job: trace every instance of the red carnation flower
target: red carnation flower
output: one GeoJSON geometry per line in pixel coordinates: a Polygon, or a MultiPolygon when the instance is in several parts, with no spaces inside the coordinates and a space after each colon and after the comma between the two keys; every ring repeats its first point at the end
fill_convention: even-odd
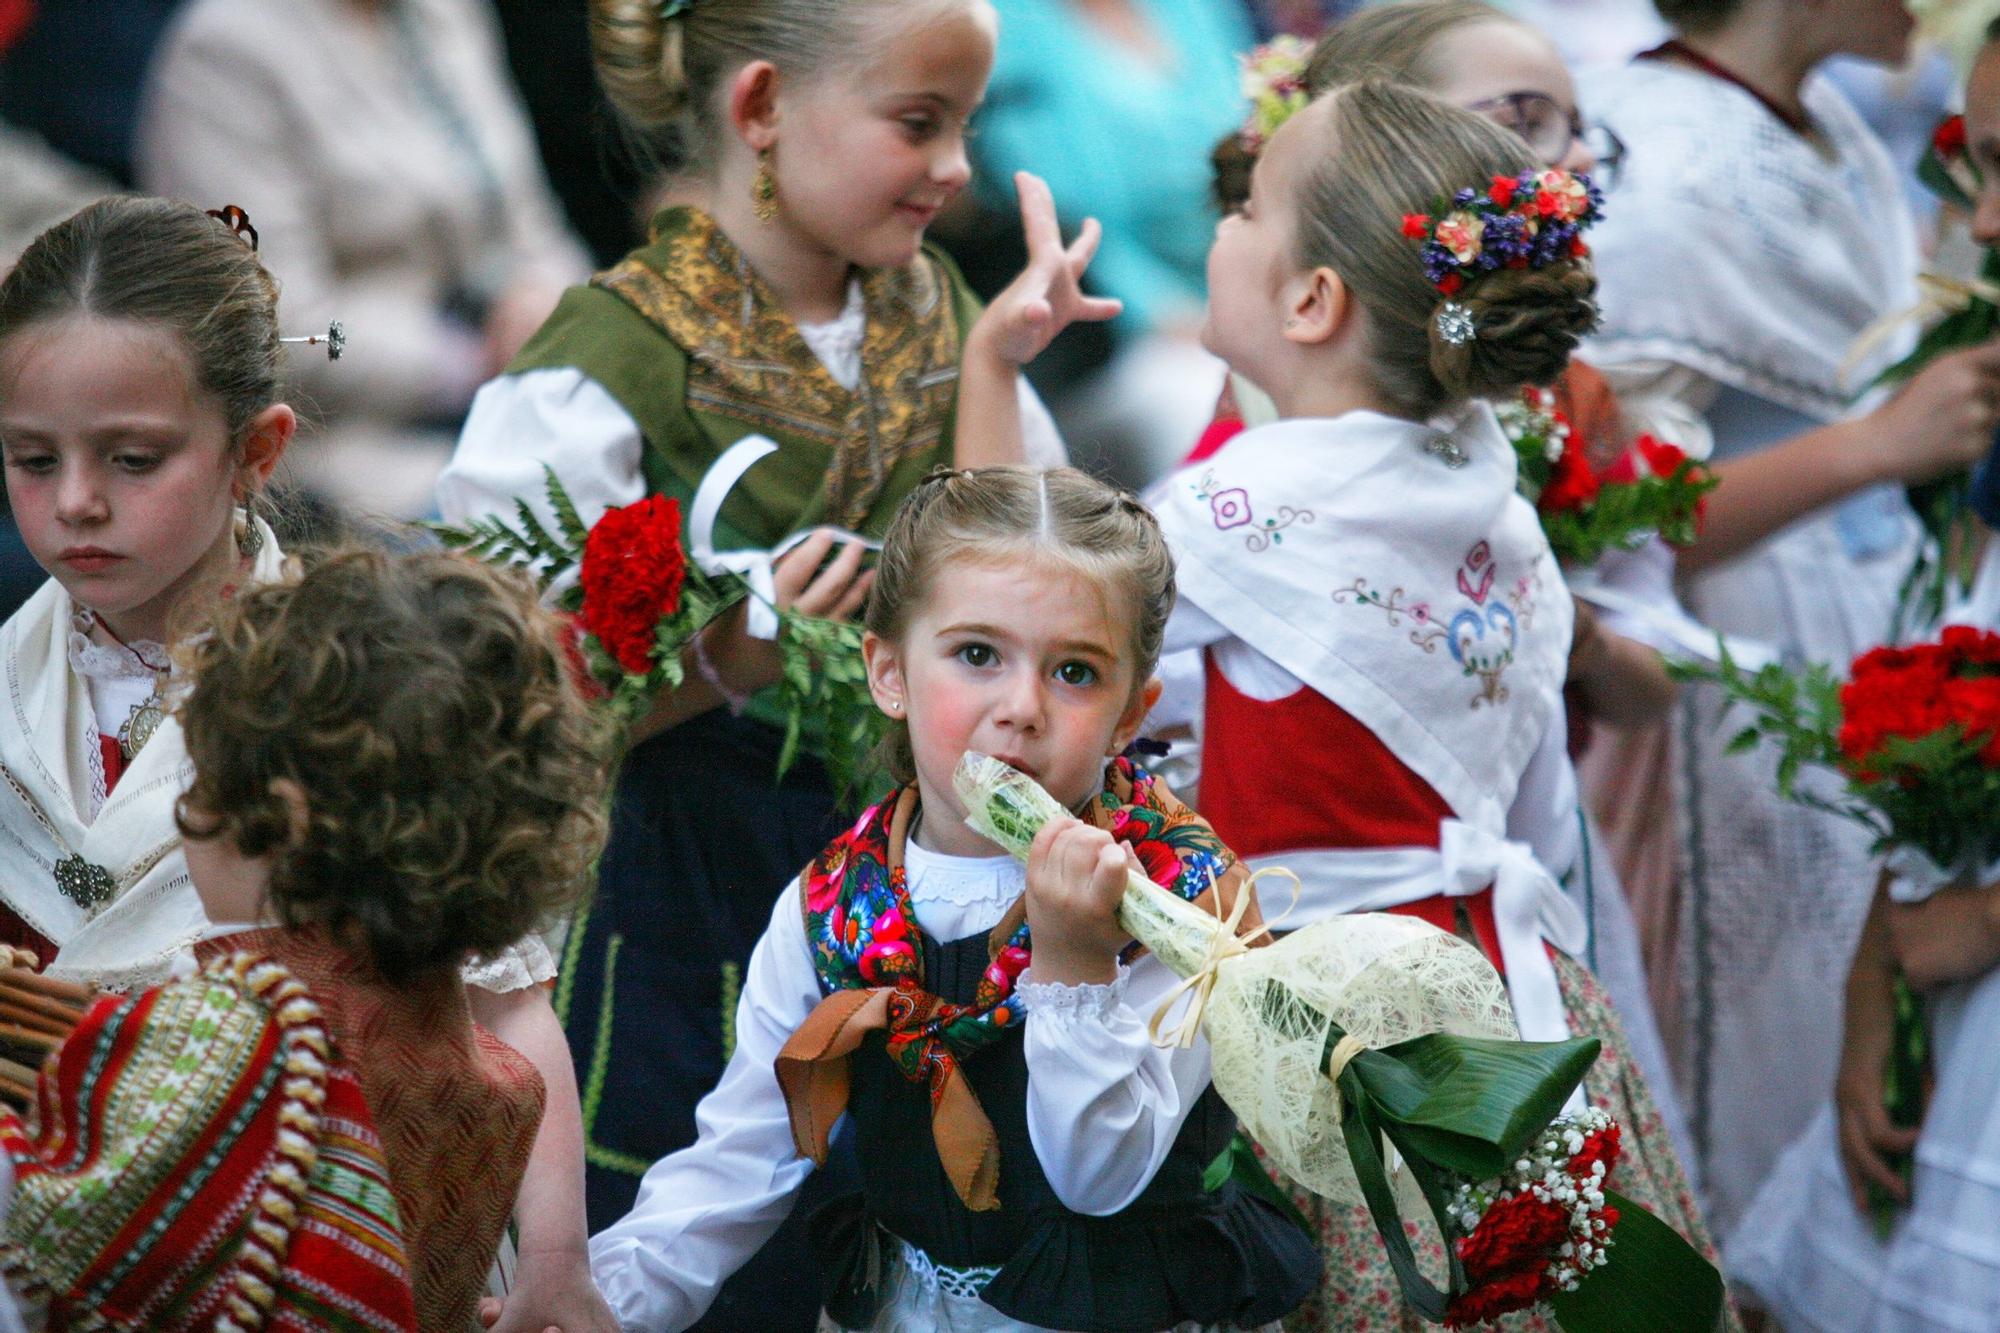
{"type": "Polygon", "coordinates": [[[1583,509],[1596,499],[1601,487],[1601,481],[1591,468],[1580,439],[1573,432],[1565,442],[1562,453],[1553,465],[1550,478],[1539,497],[1538,507],[1546,512],[1567,512],[1583,509]]]}
{"type": "Polygon", "coordinates": [[[1508,176],[1497,175],[1492,178],[1489,196],[1495,206],[1504,209],[1510,207],[1518,186],[1516,179],[1508,176]]]}
{"type": "Polygon", "coordinates": [[[1531,1270],[1522,1270],[1474,1287],[1452,1301],[1446,1310],[1445,1323],[1448,1328],[1463,1328],[1531,1307],[1539,1299],[1546,1264],[1531,1270]]]}
{"type": "Polygon", "coordinates": [[[1405,215],[1402,220],[1402,235],[1410,239],[1423,239],[1427,237],[1431,221],[1428,215],[1414,213],[1405,215]]]}
{"type": "Polygon", "coordinates": [[[1589,1178],[1594,1165],[1601,1161],[1605,1166],[1607,1177],[1618,1161],[1622,1148],[1621,1128],[1614,1122],[1608,1128],[1588,1135],[1581,1150],[1572,1158],[1568,1168],[1571,1175],[1579,1179],[1589,1178]]]}
{"type": "Polygon", "coordinates": [[[1634,442],[1634,447],[1644,459],[1651,473],[1660,477],[1671,477],[1687,460],[1687,454],[1677,446],[1660,440],[1650,434],[1641,434],[1634,442]]]}
{"type": "Polygon", "coordinates": [[[1569,1229],[1569,1216],[1562,1206],[1524,1193],[1508,1196],[1495,1202],[1484,1214],[1472,1234],[1455,1243],[1470,1285],[1477,1286],[1492,1278],[1527,1265],[1545,1265],[1549,1251],[1563,1240],[1569,1229]]]}
{"type": "Polygon", "coordinates": [[[1446,296],[1456,295],[1464,286],[1464,279],[1462,275],[1456,272],[1446,274],[1436,285],[1439,291],[1446,296]]]}
{"type": "Polygon", "coordinates": [[[1937,155],[1944,158],[1951,158],[1963,153],[1968,145],[1964,117],[1956,114],[1940,123],[1933,135],[1932,148],[1937,155]]]}
{"type": "Polygon", "coordinates": [[[679,541],[681,519],[678,501],[655,494],[636,504],[609,510],[588,533],[581,565],[582,624],[626,671],[639,675],[651,670],[657,625],[677,610],[686,572],[685,557],[679,541]]]}

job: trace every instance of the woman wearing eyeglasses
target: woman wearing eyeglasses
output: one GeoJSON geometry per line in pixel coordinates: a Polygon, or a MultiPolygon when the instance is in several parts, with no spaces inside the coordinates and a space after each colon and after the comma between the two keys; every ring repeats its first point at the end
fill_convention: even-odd
{"type": "MultiPolygon", "coordinates": [[[[1593,107],[1630,147],[1595,240],[1604,328],[1586,349],[1638,414],[1677,439],[1711,438],[1718,477],[1701,540],[1681,554],[1681,593],[1703,623],[1769,644],[1789,660],[1840,664],[1891,635],[1898,589],[1920,537],[1902,486],[1969,465],[1984,451],[2000,418],[2000,345],[1940,358],[1891,398],[1861,393],[1905,348],[1886,345],[1849,363],[1858,335],[1876,318],[1913,302],[1918,247],[1896,164],[1817,66],[1834,54],[1900,62],[1913,26],[1900,0],[1655,0],[1676,38],[1628,66],[1585,81],[1593,107]]],[[[1785,1144],[1802,1130],[1833,1082],[1839,1050],[1842,984],[1876,881],[1866,835],[1854,824],[1782,801],[1771,760],[1726,752],[1734,730],[1711,688],[1689,688],[1673,731],[1673,785],[1681,848],[1676,907],[1678,1008],[1660,1015],[1682,1072],[1697,1155],[1717,1229],[1727,1236],[1785,1144]]]]}

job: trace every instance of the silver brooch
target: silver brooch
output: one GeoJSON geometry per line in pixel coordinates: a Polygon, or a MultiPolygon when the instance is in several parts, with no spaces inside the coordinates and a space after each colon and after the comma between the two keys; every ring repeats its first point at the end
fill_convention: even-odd
{"type": "Polygon", "coordinates": [[[1450,469],[1456,470],[1466,466],[1469,457],[1451,436],[1440,434],[1434,436],[1425,443],[1424,447],[1426,452],[1440,459],[1450,469]]]}
{"type": "Polygon", "coordinates": [[[117,884],[110,872],[100,866],[88,862],[78,855],[72,854],[55,863],[54,874],[58,889],[80,906],[89,909],[112,899],[117,894],[117,884]]]}
{"type": "Polygon", "coordinates": [[[1477,335],[1476,324],[1472,311],[1462,304],[1454,301],[1447,301],[1441,307],[1436,317],[1437,328],[1441,337],[1451,346],[1462,346],[1473,341],[1477,335]]]}

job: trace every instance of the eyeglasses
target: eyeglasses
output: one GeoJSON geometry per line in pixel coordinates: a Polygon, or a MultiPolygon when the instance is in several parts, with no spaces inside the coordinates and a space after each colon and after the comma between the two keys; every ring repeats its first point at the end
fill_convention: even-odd
{"type": "Polygon", "coordinates": [[[1586,125],[1579,113],[1566,109],[1544,93],[1526,91],[1509,93],[1472,104],[1468,109],[1481,114],[1519,135],[1542,161],[1553,166],[1567,156],[1573,142],[1581,140],[1597,161],[1595,174],[1601,185],[1608,187],[1615,177],[1626,150],[1622,141],[1605,125],[1586,125]]]}

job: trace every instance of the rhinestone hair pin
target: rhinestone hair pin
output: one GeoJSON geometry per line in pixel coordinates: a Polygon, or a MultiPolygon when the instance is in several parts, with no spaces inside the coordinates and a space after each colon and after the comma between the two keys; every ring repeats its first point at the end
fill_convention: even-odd
{"type": "Polygon", "coordinates": [[[344,329],[339,320],[333,320],[324,334],[318,334],[279,338],[282,344],[326,345],[328,361],[339,361],[346,344],[344,329]]]}
{"type": "Polygon", "coordinates": [[[1477,336],[1476,322],[1473,313],[1467,306],[1455,301],[1446,301],[1439,310],[1436,319],[1438,333],[1449,344],[1456,347],[1471,343],[1477,336]]]}

